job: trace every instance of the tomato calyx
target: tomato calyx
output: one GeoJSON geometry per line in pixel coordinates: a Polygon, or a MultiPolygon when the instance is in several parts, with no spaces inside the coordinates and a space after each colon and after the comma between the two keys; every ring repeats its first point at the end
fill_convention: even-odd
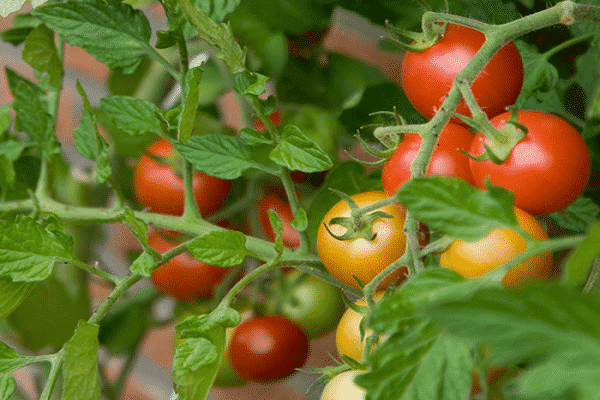
{"type": "Polygon", "coordinates": [[[473,155],[462,149],[459,150],[468,157],[475,161],[482,162],[490,160],[495,164],[500,165],[508,158],[514,146],[526,136],[528,131],[527,127],[517,121],[518,110],[513,108],[509,119],[505,121],[506,125],[499,130],[492,125],[483,113],[483,119],[475,118],[471,118],[452,112],[453,115],[480,132],[490,141],[487,145],[482,139],[481,143],[484,148],[484,153],[477,155],[473,155]]]}
{"type": "Polygon", "coordinates": [[[415,53],[429,49],[443,37],[448,23],[444,23],[443,25],[433,24],[430,32],[415,32],[403,29],[393,25],[386,19],[385,23],[391,38],[389,38],[390,41],[403,50],[415,53]],[[410,44],[403,41],[404,40],[412,40],[410,44]]]}

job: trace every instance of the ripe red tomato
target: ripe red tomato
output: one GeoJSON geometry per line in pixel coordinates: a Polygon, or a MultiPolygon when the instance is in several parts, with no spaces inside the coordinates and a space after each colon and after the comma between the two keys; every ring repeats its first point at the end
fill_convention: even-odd
{"type": "Polygon", "coordinates": [[[229,345],[229,358],[234,369],[243,377],[250,380],[261,381],[267,381],[283,379],[294,373],[295,369],[302,367],[308,355],[309,342],[307,336],[301,328],[286,317],[275,315],[256,317],[242,323],[235,329],[229,345]]]}
{"type": "MultiPolygon", "coordinates": [[[[528,110],[520,110],[517,121],[527,127],[528,133],[512,150],[509,156],[501,166],[490,161],[480,162],[469,160],[474,183],[481,188],[485,188],[485,181],[488,176],[492,184],[504,187],[516,195],[515,206],[533,215],[541,215],[561,211],[578,198],[585,189],[590,175],[591,167],[590,154],[580,133],[567,122],[554,115],[540,111],[528,110]]],[[[475,137],[469,150],[471,154],[478,155],[483,153],[484,149],[481,141],[490,142],[479,132],[475,137]]],[[[497,116],[490,121],[496,128],[502,128],[511,115],[507,112],[497,116]]]]}
{"type": "MultiPolygon", "coordinates": [[[[402,86],[409,100],[418,111],[428,119],[432,118],[450,90],[454,79],[468,64],[485,41],[485,35],[481,32],[471,28],[450,23],[443,38],[428,49],[417,53],[406,52],[403,58],[401,70],[402,86]]],[[[523,81],[523,67],[520,55],[515,45],[511,42],[500,49],[475,79],[471,87],[473,94],[479,105],[490,118],[503,112],[507,106],[512,105],[519,95],[523,81]]],[[[472,116],[463,100],[456,110],[461,115],[472,116]]]]}
{"type": "MultiPolygon", "coordinates": [[[[276,127],[282,123],[282,113],[280,110],[276,110],[272,112],[268,116],[270,120],[276,127]]],[[[253,121],[253,128],[258,131],[263,132],[266,130],[266,127],[262,120],[256,117],[253,121]]]]}
{"type": "MultiPolygon", "coordinates": [[[[233,268],[223,268],[202,263],[186,252],[178,255],[154,271],[151,276],[151,280],[155,287],[162,293],[184,302],[191,301],[201,297],[207,297],[212,295],[214,287],[218,285],[233,268]]],[[[149,245],[162,254],[176,246],[178,243],[171,242],[172,238],[163,237],[159,231],[152,231],[148,238],[149,245]]]]}
{"type": "MultiPolygon", "coordinates": [[[[433,153],[426,172],[426,176],[450,176],[460,178],[474,185],[469,166],[469,158],[464,154],[459,149],[467,150],[470,146],[474,136],[472,132],[465,127],[449,122],[442,131],[433,153]]],[[[408,133],[404,137],[392,156],[384,165],[382,172],[382,179],[384,190],[389,196],[394,195],[399,188],[410,179],[411,174],[410,167],[417,155],[422,139],[420,135],[415,133],[408,133]]]]}
{"type": "MultiPolygon", "coordinates": [[[[476,242],[468,242],[456,239],[449,248],[441,254],[440,261],[441,266],[452,269],[461,275],[468,278],[480,276],[504,264],[524,251],[528,244],[518,233],[510,228],[493,229],[488,236],[476,242]]],[[[523,262],[512,269],[503,277],[502,284],[506,287],[512,288],[519,287],[530,281],[546,279],[552,270],[552,254],[548,252],[537,255],[523,262]]],[[[547,235],[544,229],[536,219],[522,210],[515,208],[515,215],[520,226],[536,240],[547,240],[547,235]]]]}
{"type": "MultiPolygon", "coordinates": [[[[376,235],[372,241],[360,237],[348,240],[339,240],[332,236],[325,228],[323,223],[327,224],[331,232],[338,236],[346,233],[346,228],[340,225],[328,223],[334,217],[349,217],[351,212],[347,203],[341,200],[328,211],[319,227],[317,234],[317,245],[318,253],[326,269],[335,277],[342,282],[355,288],[359,287],[353,276],[355,276],[367,285],[376,275],[403,255],[405,250],[406,238],[403,229],[405,214],[402,209],[393,205],[383,207],[377,210],[390,214],[393,218],[379,218],[372,225],[372,230],[376,235]]],[[[387,198],[385,192],[380,191],[362,193],[350,196],[356,203],[361,208],[387,198]]],[[[389,276],[378,286],[382,288],[388,286],[396,280],[405,280],[406,268],[401,268],[389,276]]]]}
{"type": "MultiPolygon", "coordinates": [[[[140,203],[154,212],[173,215],[182,215],[184,208],[184,184],[183,177],[176,174],[172,166],[163,164],[144,154],[140,159],[134,171],[133,184],[135,194],[140,203]]],[[[231,186],[231,181],[217,178],[195,170],[193,178],[194,195],[201,215],[205,217],[215,213],[227,200],[231,186]]],[[[150,146],[146,152],[159,157],[169,157],[174,154],[173,147],[169,141],[161,139],[150,146]]]]}
{"type": "Polygon", "coordinates": [[[300,234],[290,224],[294,217],[292,210],[288,203],[280,198],[277,194],[272,193],[267,195],[260,200],[257,206],[259,221],[260,225],[268,240],[275,242],[275,234],[271,226],[268,214],[268,210],[270,209],[277,213],[281,217],[283,225],[282,239],[285,247],[292,249],[294,249],[300,246],[300,234]]]}

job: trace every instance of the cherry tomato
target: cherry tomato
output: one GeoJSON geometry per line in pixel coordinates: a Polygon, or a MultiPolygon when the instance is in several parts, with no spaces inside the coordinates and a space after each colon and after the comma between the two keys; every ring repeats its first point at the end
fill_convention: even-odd
{"type": "MultiPolygon", "coordinates": [[[[507,228],[493,229],[488,236],[476,242],[468,242],[460,240],[455,240],[447,251],[441,254],[440,264],[444,267],[452,269],[461,275],[468,278],[480,276],[504,264],[524,251],[527,246],[526,241],[515,231],[507,228]]],[[[512,288],[519,287],[533,280],[542,280],[547,278],[552,268],[552,254],[548,252],[537,255],[527,260],[510,270],[502,279],[502,283],[505,287],[512,288]]],[[[515,215],[520,226],[536,240],[547,240],[547,235],[544,229],[534,217],[515,207],[515,215]]]]}
{"type": "MultiPolygon", "coordinates": [[[[488,386],[492,386],[497,383],[503,375],[507,369],[500,367],[490,367],[486,372],[486,381],[488,386]]],[[[479,382],[479,374],[473,370],[472,373],[472,381],[471,396],[472,396],[481,392],[482,388],[479,382]]]]}
{"type": "MultiPolygon", "coordinates": [[[[135,169],[133,179],[134,192],[140,203],[154,212],[173,215],[182,215],[184,208],[184,184],[183,177],[176,174],[172,166],[161,163],[144,154],[140,159],[135,169]]],[[[194,195],[201,215],[206,217],[216,212],[227,200],[231,186],[231,181],[221,179],[196,171],[193,176],[194,195]]],[[[169,141],[162,139],[149,146],[147,152],[158,157],[171,157],[174,153],[172,145],[169,141]]]]}
{"type": "MultiPolygon", "coordinates": [[[[517,121],[527,127],[529,133],[517,143],[504,163],[500,165],[495,164],[490,161],[478,162],[470,159],[470,167],[475,184],[481,188],[485,188],[485,181],[488,176],[492,184],[504,187],[516,195],[515,206],[533,215],[540,215],[561,211],[578,198],[585,189],[590,175],[591,168],[590,153],[580,133],[567,122],[556,116],[541,111],[521,110],[518,114],[517,121]]],[[[484,149],[481,141],[490,142],[479,132],[475,137],[469,150],[471,154],[478,155],[483,153],[484,149]]],[[[507,112],[497,116],[490,121],[498,129],[502,128],[511,115],[507,112]]]]}
{"type": "MultiPolygon", "coordinates": [[[[299,271],[293,271],[285,275],[286,284],[293,284],[301,279],[289,292],[283,294],[284,298],[280,313],[298,324],[306,333],[311,339],[323,336],[336,327],[345,309],[345,304],[339,289],[332,285],[318,278],[311,275],[303,274],[299,271]]],[[[275,308],[275,304],[271,304],[271,308],[275,308]]]]}
{"type": "MultiPolygon", "coordinates": [[[[459,150],[467,150],[470,146],[474,136],[467,128],[453,123],[448,123],[442,131],[429,163],[426,174],[428,176],[450,176],[460,178],[474,185],[469,166],[469,158],[459,150]]],[[[404,137],[392,156],[384,165],[382,172],[382,180],[385,192],[389,195],[394,195],[401,186],[410,179],[411,174],[410,167],[417,155],[422,140],[420,134],[410,133],[404,137]]]]}
{"type": "Polygon", "coordinates": [[[364,400],[366,396],[366,391],[354,383],[354,380],[356,376],[364,372],[365,371],[353,370],[340,373],[330,380],[325,386],[321,395],[320,400],[364,400]]]}
{"type": "MultiPolygon", "coordinates": [[[[268,116],[270,120],[276,127],[282,123],[282,113],[280,110],[276,110],[272,112],[268,116]]],[[[254,118],[253,123],[253,128],[258,131],[263,132],[266,130],[266,127],[262,120],[258,118],[254,118]]]]}
{"type": "MultiPolygon", "coordinates": [[[[372,232],[376,234],[374,239],[370,240],[360,237],[348,240],[339,240],[332,236],[325,228],[323,223],[327,224],[331,232],[337,236],[346,233],[346,229],[342,225],[330,224],[330,219],[338,217],[350,217],[350,208],[346,202],[341,200],[328,211],[319,227],[317,234],[317,250],[322,261],[327,270],[340,281],[352,287],[360,288],[353,276],[357,277],[360,281],[366,284],[370,282],[376,275],[403,255],[407,238],[403,232],[405,213],[401,208],[391,205],[376,210],[392,215],[392,218],[378,218],[372,225],[372,232]]],[[[358,206],[362,208],[384,199],[388,196],[382,190],[362,193],[351,196],[358,206]]],[[[378,287],[382,288],[388,286],[396,280],[404,280],[407,272],[406,268],[401,268],[387,277],[378,287]]]]}
{"type": "MultiPolygon", "coordinates": [[[[191,301],[198,298],[211,296],[213,292],[214,287],[218,285],[233,268],[223,268],[202,263],[186,252],[178,255],[165,264],[152,272],[151,280],[155,287],[162,293],[184,302],[191,301]]],[[[177,245],[172,238],[166,238],[158,231],[152,231],[148,238],[149,245],[160,253],[164,253],[177,245]]]]}
{"type": "Polygon", "coordinates": [[[302,329],[296,324],[287,318],[279,315],[270,315],[254,318],[242,323],[236,328],[229,345],[229,358],[234,369],[242,376],[249,380],[264,381],[283,379],[294,373],[296,368],[302,367],[308,355],[308,338],[302,329]]]}
{"type": "MultiPolygon", "coordinates": [[[[485,34],[472,28],[454,24],[449,24],[444,36],[430,48],[420,52],[405,52],[401,69],[402,86],[409,100],[418,111],[428,119],[431,119],[444,100],[451,88],[454,79],[468,64],[485,41],[485,34]]],[[[479,105],[490,118],[503,112],[507,106],[512,105],[520,93],[523,81],[523,64],[519,53],[514,43],[509,43],[500,49],[475,79],[470,87],[479,105]]],[[[463,99],[456,110],[460,114],[472,116],[463,99]]]]}
{"type": "Polygon", "coordinates": [[[275,234],[271,226],[268,214],[268,210],[271,209],[281,217],[283,226],[282,238],[284,246],[291,249],[294,249],[300,246],[300,234],[289,224],[293,221],[294,217],[293,213],[289,204],[276,194],[272,193],[267,195],[260,200],[257,206],[259,221],[260,225],[268,240],[275,242],[275,234]]]}

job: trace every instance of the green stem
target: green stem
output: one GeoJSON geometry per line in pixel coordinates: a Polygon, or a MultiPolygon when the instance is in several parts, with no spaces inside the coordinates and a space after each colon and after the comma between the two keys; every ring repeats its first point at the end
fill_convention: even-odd
{"type": "MultiPolygon", "coordinates": [[[[280,176],[293,214],[295,219],[299,214],[300,204],[293,182],[287,169],[284,169],[284,173],[280,176]]],[[[310,253],[310,239],[306,230],[299,232],[300,240],[300,245],[297,251],[302,254],[306,254],[310,253]]]]}
{"type": "Polygon", "coordinates": [[[54,358],[51,362],[51,369],[43,391],[39,399],[42,400],[49,400],[58,379],[59,374],[65,355],[64,348],[55,354],[54,358]]]}
{"type": "Polygon", "coordinates": [[[115,287],[115,288],[102,304],[95,311],[88,320],[88,324],[99,324],[101,320],[105,317],[108,312],[110,308],[120,297],[128,289],[142,278],[142,276],[138,274],[132,274],[122,280],[120,284],[115,287]]]}
{"type": "Polygon", "coordinates": [[[595,35],[590,34],[588,35],[580,36],[563,42],[544,53],[545,60],[548,60],[555,55],[561,51],[572,46],[582,42],[589,41],[593,39],[595,35]]]}
{"type": "MultiPolygon", "coordinates": [[[[199,210],[194,193],[193,182],[193,169],[191,164],[186,160],[182,158],[183,162],[184,191],[185,200],[184,204],[184,208],[183,219],[187,221],[193,222],[197,222],[203,220],[199,210]]],[[[210,196],[210,193],[202,193],[202,196],[210,196]]]]}
{"type": "Polygon", "coordinates": [[[153,48],[150,49],[152,49],[150,53],[150,58],[160,63],[173,78],[178,81],[181,82],[181,74],[159,53],[153,48]]]}
{"type": "Polygon", "coordinates": [[[596,257],[593,264],[587,280],[584,287],[582,291],[584,293],[588,293],[593,292],[600,295],[600,257],[596,257]]]}
{"type": "Polygon", "coordinates": [[[94,274],[112,283],[117,286],[121,283],[122,279],[109,273],[96,268],[94,268],[87,264],[77,259],[64,260],[73,264],[83,270],[91,274],[94,274]]]}

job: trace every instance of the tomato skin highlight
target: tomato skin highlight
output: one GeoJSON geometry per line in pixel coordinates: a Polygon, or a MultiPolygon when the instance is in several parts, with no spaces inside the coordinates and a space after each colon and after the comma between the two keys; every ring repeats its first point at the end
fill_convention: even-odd
{"type": "MultiPolygon", "coordinates": [[[[223,268],[206,264],[199,261],[193,257],[187,252],[178,255],[165,264],[154,270],[151,276],[151,280],[155,287],[162,293],[183,302],[188,302],[198,298],[211,296],[215,287],[223,280],[233,267],[227,268],[223,268]]],[[[150,246],[162,254],[178,245],[170,241],[165,238],[157,231],[152,231],[147,239],[150,246]]]]}
{"type": "MultiPolygon", "coordinates": [[[[454,78],[464,69],[485,42],[485,35],[481,32],[471,28],[450,23],[442,39],[429,48],[418,53],[406,52],[403,58],[401,70],[401,78],[402,86],[411,104],[427,119],[431,119],[440,106],[451,89],[454,78]]],[[[520,93],[523,81],[523,66],[521,57],[515,45],[511,42],[500,49],[475,79],[470,87],[479,105],[489,118],[504,112],[506,107],[513,104],[520,93]]],[[[463,100],[456,109],[457,113],[470,117],[471,113],[463,100]]]]}
{"type": "Polygon", "coordinates": [[[283,379],[294,373],[296,368],[302,367],[308,355],[309,343],[306,335],[299,326],[287,318],[279,315],[269,315],[255,318],[242,323],[235,329],[229,345],[229,358],[234,369],[244,378],[256,381],[269,381],[283,379]]]}
{"type": "MultiPolygon", "coordinates": [[[[426,176],[450,176],[460,178],[474,185],[469,165],[469,158],[459,150],[468,150],[473,140],[474,134],[465,127],[450,122],[443,128],[426,171],[426,176]]],[[[388,196],[394,195],[401,186],[410,179],[411,174],[410,167],[417,155],[422,139],[420,135],[415,133],[408,133],[404,137],[392,156],[385,163],[382,172],[382,181],[384,189],[388,196]]]]}
{"type": "Polygon", "coordinates": [[[358,375],[366,371],[350,370],[341,373],[337,375],[326,384],[321,395],[320,400],[364,400],[366,396],[366,391],[354,383],[354,378],[358,375]]]}
{"type": "MultiPolygon", "coordinates": [[[[181,216],[184,210],[184,182],[183,177],[177,175],[171,166],[160,163],[144,154],[139,160],[134,172],[133,181],[134,192],[141,205],[157,213],[181,216]]],[[[227,201],[231,186],[231,181],[214,177],[194,170],[193,181],[194,195],[200,212],[203,217],[212,215],[227,201]]],[[[168,157],[174,155],[174,150],[170,142],[161,138],[147,149],[147,153],[160,157],[168,157]]]]}
{"type": "MultiPolygon", "coordinates": [[[[405,249],[406,237],[403,231],[405,216],[404,210],[394,205],[383,207],[377,210],[390,214],[394,218],[379,218],[372,225],[372,230],[376,235],[375,239],[370,241],[360,237],[349,240],[339,240],[330,235],[322,224],[326,223],[333,234],[342,236],[347,229],[340,225],[330,225],[329,221],[335,217],[350,217],[351,210],[345,201],[341,200],[327,212],[317,232],[317,247],[318,253],[326,269],[340,281],[354,288],[360,288],[353,276],[355,276],[365,284],[369,283],[376,275],[403,255],[405,249]]],[[[387,198],[385,192],[381,191],[359,193],[351,197],[356,203],[361,208],[387,198]]],[[[402,281],[406,278],[407,269],[405,267],[397,270],[381,282],[378,288],[385,288],[397,280],[402,281]]]]}
{"type": "MultiPolygon", "coordinates": [[[[441,254],[440,261],[441,266],[454,270],[464,277],[469,278],[483,275],[502,265],[521,253],[526,249],[527,243],[518,233],[511,229],[505,228],[492,230],[487,237],[475,242],[468,242],[460,240],[455,240],[447,251],[441,254]]],[[[552,254],[548,252],[537,255],[523,262],[510,270],[502,279],[503,286],[510,288],[516,288],[535,280],[545,280],[549,275],[552,268],[552,254]]],[[[515,215],[520,226],[536,240],[547,240],[548,237],[544,229],[533,216],[515,207],[515,215]]]]}
{"type": "Polygon", "coordinates": [[[261,199],[257,205],[258,216],[260,225],[268,240],[274,242],[276,237],[272,227],[271,226],[268,214],[268,209],[272,210],[281,217],[283,227],[282,236],[283,243],[285,247],[292,249],[298,248],[300,245],[300,234],[290,225],[294,218],[290,205],[276,194],[272,193],[267,195],[261,199]]]}
{"type": "MultiPolygon", "coordinates": [[[[472,175],[476,186],[485,189],[485,181],[488,176],[492,184],[506,188],[515,194],[515,206],[533,215],[544,215],[563,210],[583,193],[589,180],[591,165],[589,151],[580,133],[567,122],[553,114],[531,110],[519,110],[517,121],[528,128],[528,133],[512,150],[509,156],[502,165],[496,165],[490,161],[478,162],[473,160],[469,161],[472,175]]],[[[483,154],[484,148],[480,141],[490,142],[479,132],[475,137],[469,150],[470,154],[476,155],[483,154]]],[[[490,120],[491,124],[499,129],[503,127],[510,116],[509,111],[490,120]]]]}

